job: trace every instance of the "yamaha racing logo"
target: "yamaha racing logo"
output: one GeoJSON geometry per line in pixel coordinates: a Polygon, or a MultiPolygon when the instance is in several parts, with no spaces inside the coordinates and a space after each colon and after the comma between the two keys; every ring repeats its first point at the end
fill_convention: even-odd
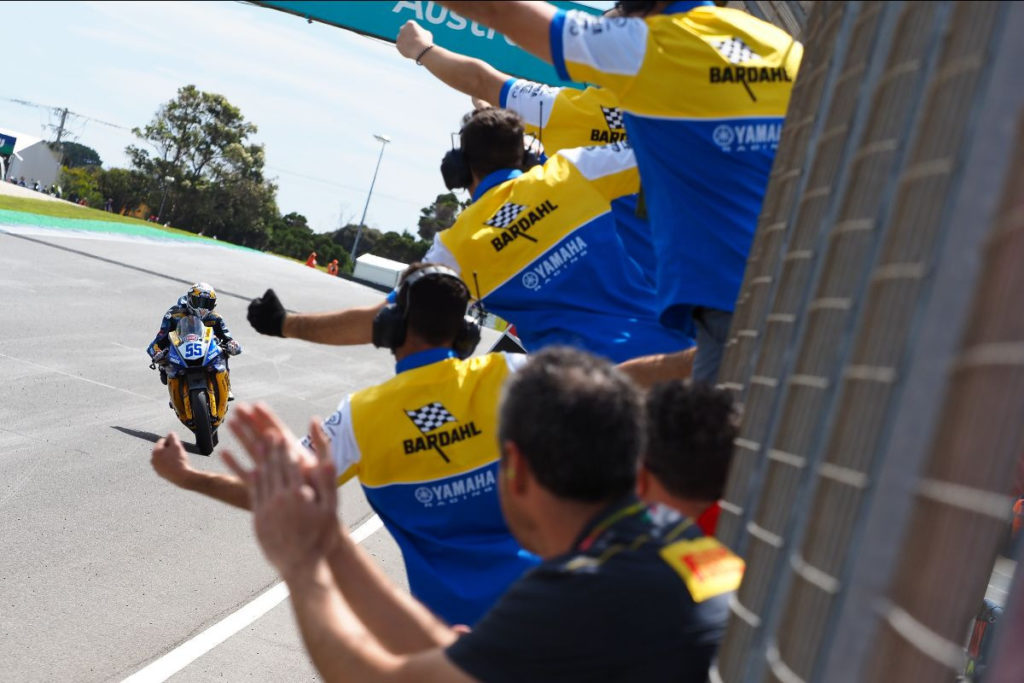
{"type": "Polygon", "coordinates": [[[581,236],[574,236],[567,239],[551,251],[543,258],[533,263],[521,278],[522,285],[528,290],[537,291],[570,266],[586,256],[588,244],[581,236]]]}
{"type": "Polygon", "coordinates": [[[448,479],[442,482],[417,487],[413,493],[414,498],[422,505],[428,508],[458,503],[483,494],[493,492],[496,485],[496,479],[493,467],[489,467],[485,470],[473,472],[448,479]]]}
{"type": "Polygon", "coordinates": [[[782,121],[770,123],[755,123],[721,124],[714,128],[711,136],[714,143],[724,152],[765,151],[777,149],[782,129],[782,121]]]}

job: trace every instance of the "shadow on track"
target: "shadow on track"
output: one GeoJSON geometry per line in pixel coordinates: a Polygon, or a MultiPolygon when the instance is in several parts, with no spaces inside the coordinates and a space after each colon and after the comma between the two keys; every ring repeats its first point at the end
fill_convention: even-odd
{"type": "MultiPolygon", "coordinates": [[[[111,426],[111,428],[130,436],[145,440],[154,444],[160,439],[167,436],[145,431],[137,430],[119,426],[111,426]]],[[[199,455],[200,453],[194,444],[187,442],[182,438],[183,446],[188,453],[199,455]]]]}

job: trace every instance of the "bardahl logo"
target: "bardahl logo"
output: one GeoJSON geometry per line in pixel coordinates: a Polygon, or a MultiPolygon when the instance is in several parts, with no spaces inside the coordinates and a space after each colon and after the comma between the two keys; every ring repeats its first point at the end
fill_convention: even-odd
{"type": "Polygon", "coordinates": [[[601,105],[602,114],[609,130],[591,129],[591,142],[610,143],[615,143],[626,138],[626,133],[624,129],[624,119],[622,110],[617,107],[608,107],[601,105]]]}
{"type": "Polygon", "coordinates": [[[480,472],[476,472],[435,485],[417,487],[413,494],[416,500],[426,507],[441,506],[460,502],[481,494],[493,491],[496,485],[496,478],[492,467],[480,472]]]}
{"type": "Polygon", "coordinates": [[[792,79],[784,67],[743,66],[746,62],[763,58],[741,39],[736,36],[727,40],[713,42],[712,46],[732,65],[723,67],[715,66],[709,67],[709,83],[714,84],[730,83],[742,85],[753,102],[757,100],[749,84],[785,82],[791,83],[792,79]]]}
{"type": "Polygon", "coordinates": [[[762,151],[777,149],[781,134],[782,122],[770,123],[721,124],[712,131],[712,138],[715,144],[724,152],[762,151]]]}
{"type": "Polygon", "coordinates": [[[536,291],[545,285],[565,268],[587,255],[587,244],[582,237],[576,236],[568,239],[535,264],[522,275],[521,282],[525,288],[536,291]]]}
{"type": "Polygon", "coordinates": [[[536,238],[526,233],[530,228],[550,213],[560,208],[549,200],[545,200],[537,206],[528,210],[527,206],[508,202],[501,206],[484,224],[505,231],[490,240],[495,251],[499,252],[510,243],[521,237],[533,242],[537,242],[536,238]]]}
{"type": "Polygon", "coordinates": [[[423,436],[410,439],[403,440],[403,447],[406,455],[432,449],[439,454],[446,463],[451,461],[442,449],[452,444],[477,436],[482,433],[472,420],[466,424],[437,432],[443,425],[451,422],[458,423],[457,418],[453,415],[439,402],[435,401],[414,410],[403,410],[423,436]]]}

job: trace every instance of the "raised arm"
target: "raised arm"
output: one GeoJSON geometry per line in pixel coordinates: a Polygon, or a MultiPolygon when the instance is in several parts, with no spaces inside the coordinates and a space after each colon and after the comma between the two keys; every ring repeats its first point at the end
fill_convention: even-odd
{"type": "Polygon", "coordinates": [[[261,334],[294,338],[317,343],[336,345],[354,345],[371,343],[373,319],[387,301],[372,306],[356,307],[327,313],[290,313],[286,311],[273,289],[268,289],[263,296],[253,300],[248,307],[248,321],[261,334]]]}
{"type": "Polygon", "coordinates": [[[551,64],[552,58],[549,35],[552,21],[556,13],[556,7],[546,2],[512,1],[445,1],[438,3],[468,19],[498,31],[527,51],[545,61],[551,64]]]}
{"type": "Polygon", "coordinates": [[[345,345],[367,344],[372,342],[372,324],[376,314],[384,307],[385,301],[373,306],[357,307],[334,312],[318,313],[301,313],[289,314],[285,317],[282,328],[282,336],[293,338],[324,344],[345,345]]]}
{"type": "Polygon", "coordinates": [[[404,57],[415,60],[448,86],[472,97],[497,106],[504,83],[510,79],[509,75],[495,69],[481,60],[453,52],[433,43],[433,34],[410,19],[401,29],[396,40],[396,45],[399,51],[404,57]]]}
{"type": "Polygon", "coordinates": [[[250,509],[250,500],[247,485],[235,476],[198,470],[191,467],[182,443],[175,433],[170,433],[167,437],[159,439],[151,452],[151,465],[159,475],[182,489],[193,491],[241,509],[250,509]]]}

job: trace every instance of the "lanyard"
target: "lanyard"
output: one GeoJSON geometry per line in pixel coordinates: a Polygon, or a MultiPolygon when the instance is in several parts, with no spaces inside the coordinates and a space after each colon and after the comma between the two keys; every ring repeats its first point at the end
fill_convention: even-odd
{"type": "Polygon", "coordinates": [[[582,551],[588,550],[601,535],[610,527],[617,522],[628,517],[647,512],[647,504],[641,501],[628,506],[617,511],[604,519],[596,525],[591,531],[577,546],[577,550],[582,551]]]}

